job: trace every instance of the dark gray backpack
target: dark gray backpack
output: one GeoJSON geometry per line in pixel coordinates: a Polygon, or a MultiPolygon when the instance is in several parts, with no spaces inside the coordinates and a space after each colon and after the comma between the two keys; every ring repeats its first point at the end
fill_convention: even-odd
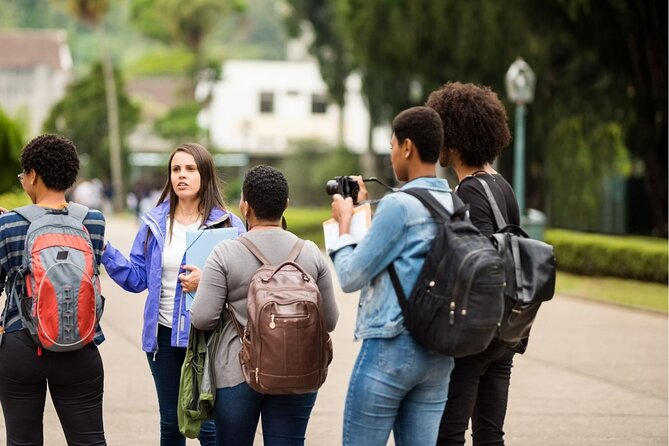
{"type": "Polygon", "coordinates": [[[493,243],[504,260],[506,280],[506,286],[504,296],[504,314],[495,339],[510,346],[515,346],[528,336],[542,302],[552,299],[555,291],[556,271],[556,264],[553,247],[547,243],[529,238],[523,229],[516,225],[506,224],[501,212],[490,187],[484,179],[474,176],[480,182],[484,189],[495,218],[497,231],[491,236],[493,243]]]}
{"type": "Polygon", "coordinates": [[[438,223],[438,229],[419,276],[410,296],[406,297],[392,263],[388,268],[403,314],[405,326],[417,342],[426,348],[449,356],[460,357],[478,353],[486,349],[497,332],[504,306],[503,295],[505,284],[504,263],[494,246],[471,222],[467,214],[468,207],[452,192],[455,212],[449,213],[427,189],[413,188],[400,191],[418,198],[438,223]]]}

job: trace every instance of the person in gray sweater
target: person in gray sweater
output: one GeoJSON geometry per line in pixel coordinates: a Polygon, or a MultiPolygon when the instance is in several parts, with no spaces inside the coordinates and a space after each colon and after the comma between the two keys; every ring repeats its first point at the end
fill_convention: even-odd
{"type": "MultiPolygon", "coordinates": [[[[252,445],[260,415],[262,415],[262,428],[265,445],[280,444],[303,445],[308,420],[316,399],[316,392],[296,395],[268,395],[257,393],[245,381],[238,357],[241,346],[235,327],[225,309],[226,296],[238,322],[245,326],[247,322],[247,293],[251,278],[261,263],[238,239],[220,242],[213,250],[206,263],[190,313],[192,326],[202,330],[213,330],[223,317],[224,325],[215,361],[216,387],[215,419],[217,434],[217,445],[252,445]]],[[[240,210],[247,224],[248,232],[240,237],[247,237],[275,265],[285,260],[298,237],[284,228],[283,214],[288,204],[288,185],[285,177],[280,171],[268,166],[256,166],[246,173],[243,184],[240,210]]],[[[328,265],[317,244],[307,240],[296,261],[317,283],[322,299],[326,330],[334,331],[339,315],[328,265]]]]}

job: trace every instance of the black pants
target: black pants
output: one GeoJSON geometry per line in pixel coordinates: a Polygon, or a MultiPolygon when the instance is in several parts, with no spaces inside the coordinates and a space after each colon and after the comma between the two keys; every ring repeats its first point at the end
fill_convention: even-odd
{"type": "Polygon", "coordinates": [[[442,446],[464,445],[470,417],[472,421],[473,446],[492,445],[504,445],[504,435],[503,426],[506,413],[512,364],[515,351],[504,345],[493,342],[484,352],[474,355],[455,359],[455,366],[451,374],[448,398],[440,426],[437,445],[442,446]]]}
{"type": "Polygon", "coordinates": [[[0,397],[6,428],[8,446],[21,445],[39,446],[43,444],[43,418],[47,386],[69,446],[83,446],[106,445],[103,424],[103,390],[104,376],[102,360],[97,347],[92,343],[76,351],[60,353],[53,352],[43,349],[39,357],[36,345],[25,330],[4,334],[0,351],[0,397]]]}

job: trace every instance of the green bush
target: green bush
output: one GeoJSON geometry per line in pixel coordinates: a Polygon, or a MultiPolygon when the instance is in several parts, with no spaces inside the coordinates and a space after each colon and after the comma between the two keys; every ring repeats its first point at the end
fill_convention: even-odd
{"type": "Polygon", "coordinates": [[[9,210],[23,206],[31,203],[30,199],[26,193],[22,191],[8,192],[0,194],[0,207],[3,207],[9,210]]]}
{"type": "Polygon", "coordinates": [[[302,238],[314,241],[321,249],[324,249],[324,240],[322,223],[331,217],[331,212],[330,208],[293,208],[289,207],[285,214],[287,224],[290,231],[302,238]]]}
{"type": "Polygon", "coordinates": [[[667,240],[647,237],[613,236],[585,233],[563,230],[547,230],[545,236],[546,241],[554,246],[558,269],[562,271],[591,276],[608,276],[662,283],[666,284],[668,279],[668,250],[667,240]]]}

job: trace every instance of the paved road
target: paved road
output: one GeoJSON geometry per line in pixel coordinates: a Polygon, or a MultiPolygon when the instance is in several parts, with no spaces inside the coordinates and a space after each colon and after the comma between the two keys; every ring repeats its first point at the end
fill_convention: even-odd
{"type": "MultiPolygon", "coordinates": [[[[508,445],[533,446],[667,445],[667,316],[660,315],[563,296],[557,296],[543,307],[533,329],[530,347],[525,355],[517,357],[513,372],[506,428],[508,445]]],[[[105,276],[102,288],[108,300],[103,324],[107,339],[100,349],[105,363],[105,421],[108,443],[112,445],[158,445],[158,412],[153,382],[140,345],[141,317],[145,295],[126,294],[105,276]]],[[[307,433],[307,446],[341,445],[341,428],[344,400],[349,374],[359,347],[351,341],[358,294],[338,295],[341,313],[340,321],[333,335],[335,354],[327,382],[320,391],[307,433]]],[[[132,220],[111,219],[106,237],[127,254],[137,225],[132,220]]],[[[45,445],[66,445],[51,403],[45,410],[45,445]]],[[[0,430],[0,444],[5,443],[4,424],[0,430]]],[[[188,446],[199,444],[189,440],[188,446]]]]}

